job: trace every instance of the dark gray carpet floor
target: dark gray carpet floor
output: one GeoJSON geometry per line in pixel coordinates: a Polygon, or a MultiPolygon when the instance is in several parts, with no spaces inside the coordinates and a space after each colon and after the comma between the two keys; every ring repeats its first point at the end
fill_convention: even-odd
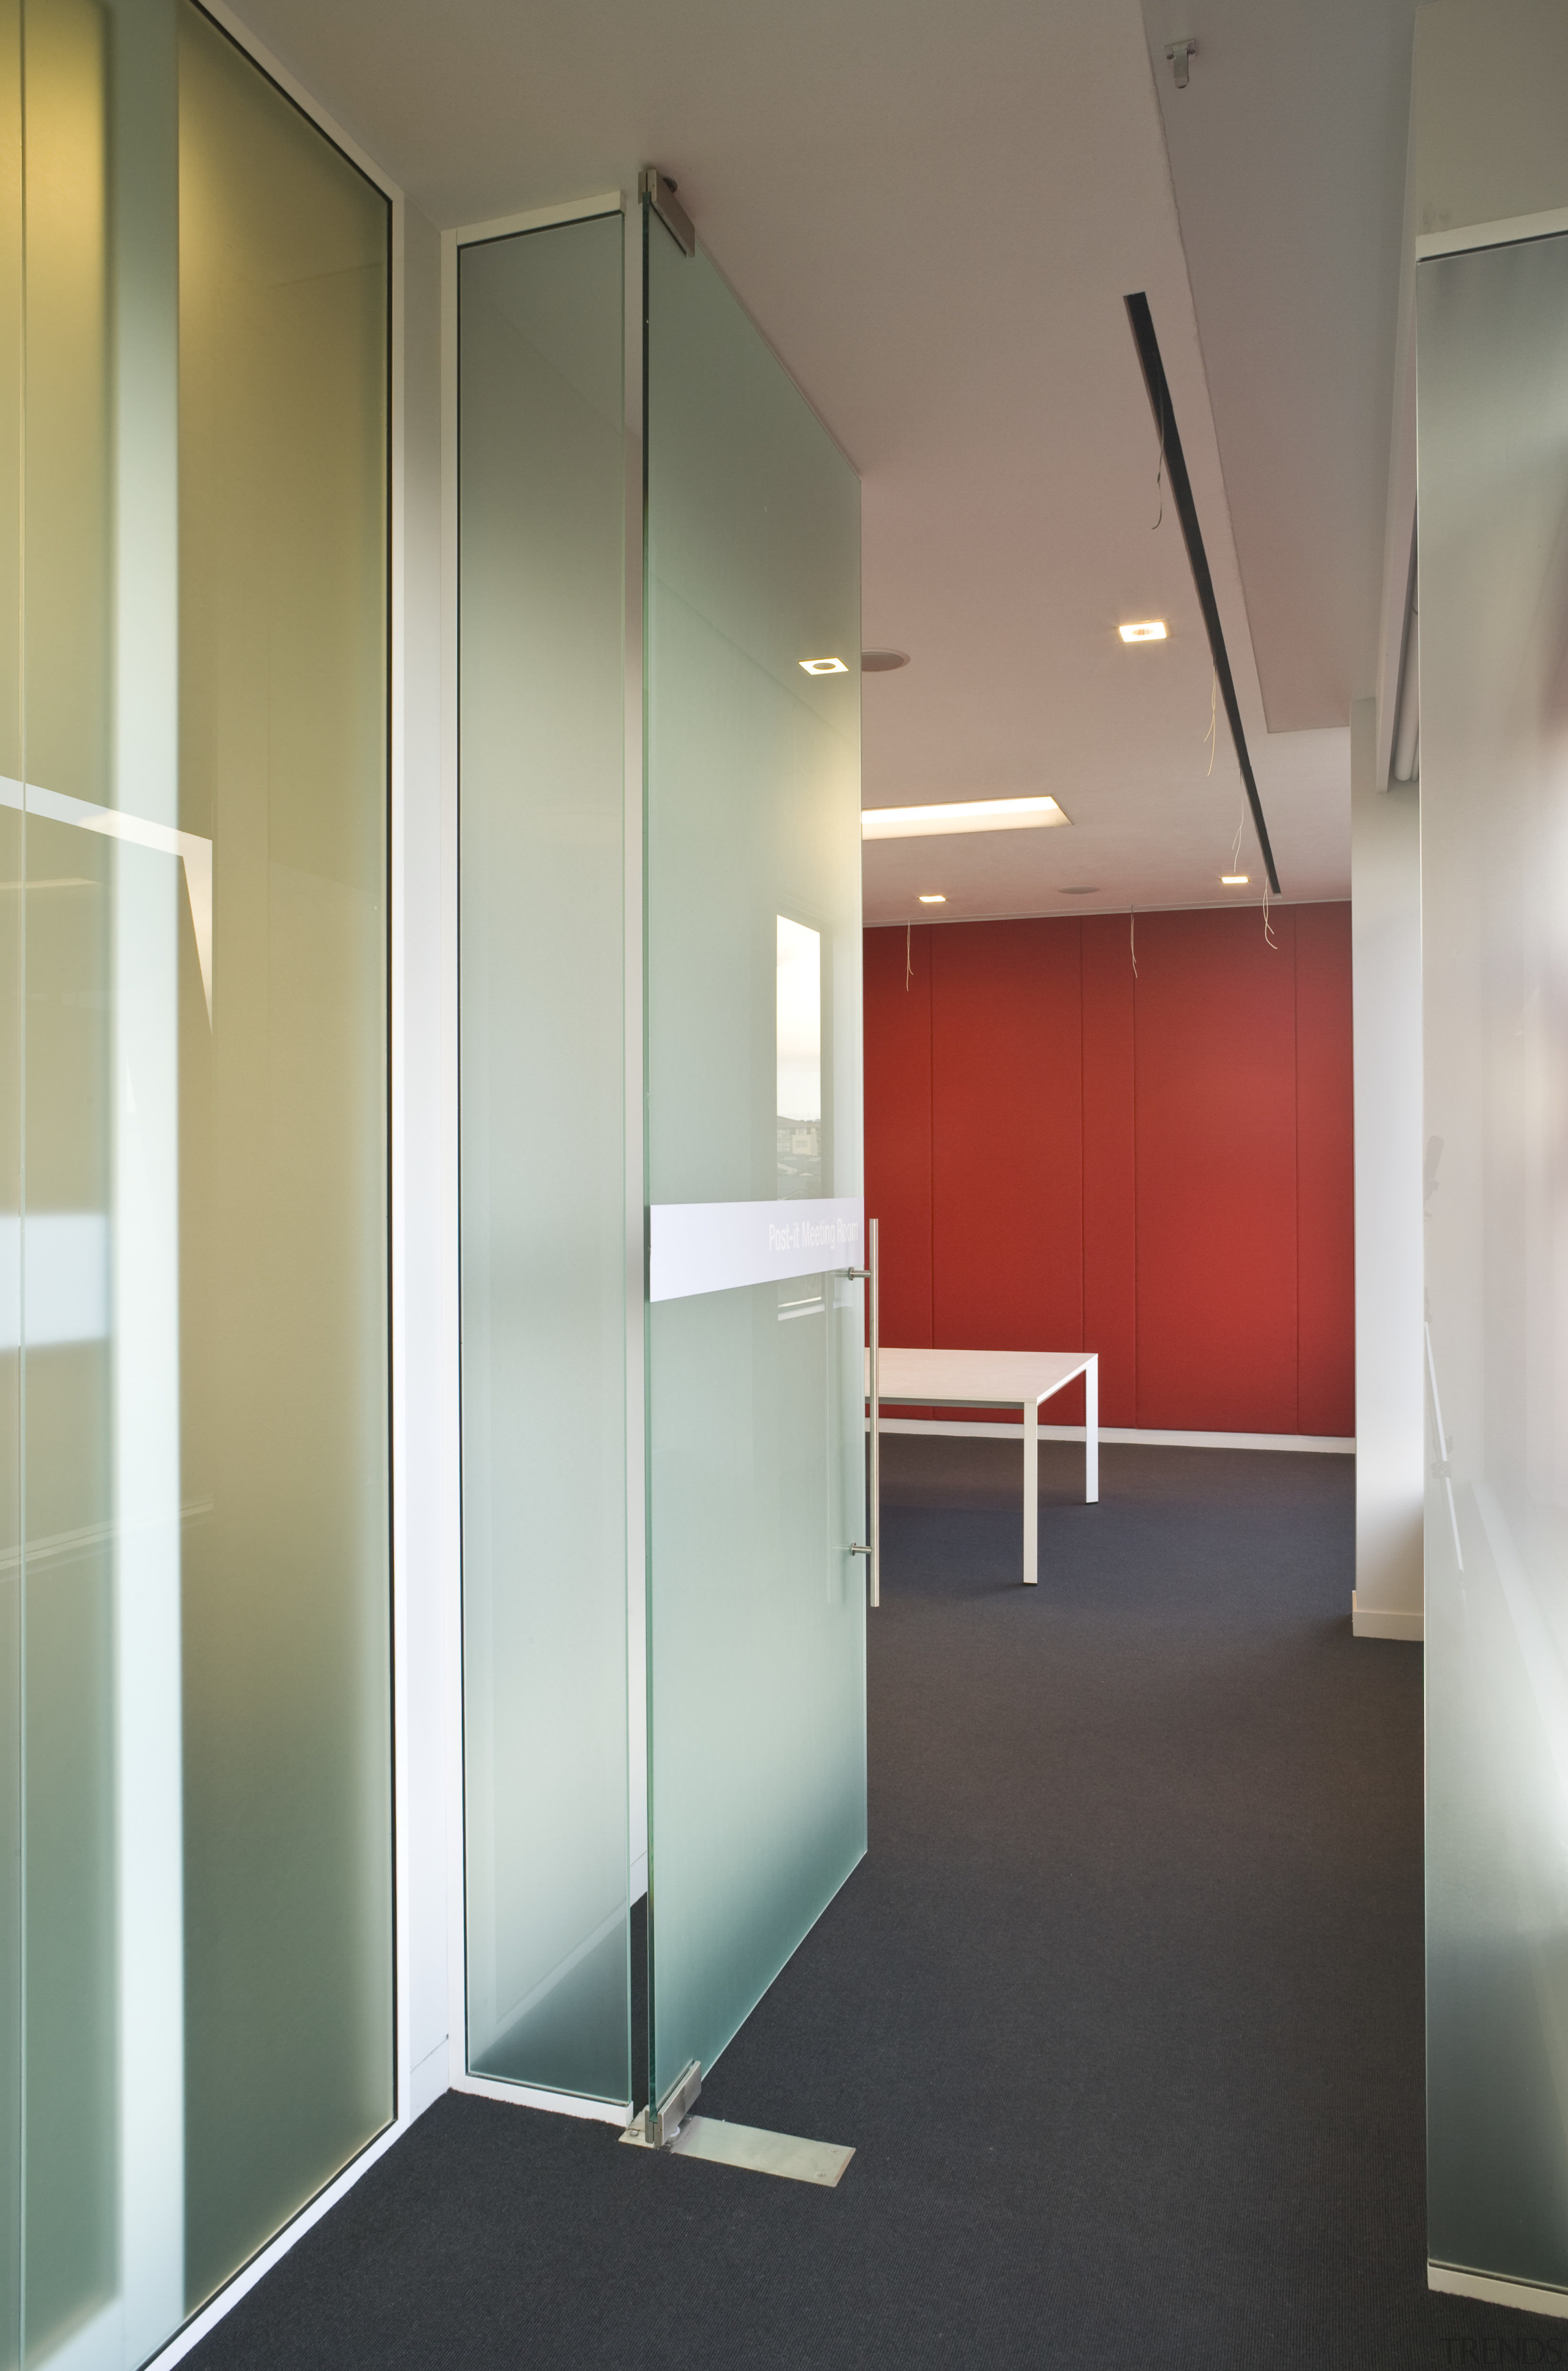
{"type": "Polygon", "coordinates": [[[1353,1466],[1345,1457],[1108,1447],[1100,1507],[1075,1505],[1081,1454],[1043,1446],[1042,1586],[1020,1588],[1017,1446],[894,1439],[887,1444],[884,1606],[871,1623],[871,1852],[707,2081],[704,2112],[856,2145],[836,2192],[620,2148],[609,2129],[448,2095],[187,2359],[200,2371],[288,2366],[1192,2366],[1192,2371],[1568,2362],[1565,2326],[1429,2294],[1424,2284],[1421,1650],[1351,1638],[1353,1466]]]}

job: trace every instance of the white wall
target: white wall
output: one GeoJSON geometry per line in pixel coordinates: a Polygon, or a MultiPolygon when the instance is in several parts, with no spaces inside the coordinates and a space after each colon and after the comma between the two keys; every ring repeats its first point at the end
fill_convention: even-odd
{"type": "Polygon", "coordinates": [[[1353,1624],[1356,1636],[1421,1638],[1423,1618],[1423,1336],[1421,960],[1418,793],[1416,788],[1376,790],[1376,703],[1365,700],[1352,710],[1352,931],[1354,1013],[1356,1379],[1356,1544],[1353,1624]]]}
{"type": "Polygon", "coordinates": [[[1443,237],[1474,226],[1525,220],[1568,206],[1568,8],[1562,0],[1429,0],[1416,12],[1412,126],[1412,233],[1419,238],[1443,237]]]}

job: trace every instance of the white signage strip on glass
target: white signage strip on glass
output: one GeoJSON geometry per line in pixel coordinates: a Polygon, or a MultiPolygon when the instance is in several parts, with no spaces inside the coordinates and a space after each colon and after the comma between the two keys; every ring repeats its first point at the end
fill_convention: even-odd
{"type": "Polygon", "coordinates": [[[863,1202],[858,1197],[653,1205],[650,1212],[650,1300],[654,1302],[862,1266],[863,1202]]]}

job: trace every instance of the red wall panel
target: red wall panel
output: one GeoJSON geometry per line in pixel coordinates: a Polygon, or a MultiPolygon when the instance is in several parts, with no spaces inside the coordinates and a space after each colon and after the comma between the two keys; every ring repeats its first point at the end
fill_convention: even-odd
{"type": "Polygon", "coordinates": [[[1110,1426],[1136,1424],[1136,1212],[1135,1186],[1134,984],[1127,920],[1121,917],[1086,917],[1081,923],[1083,1000],[1083,1163],[1084,1344],[1100,1351],[1100,1419],[1110,1426]]]}
{"type": "Polygon", "coordinates": [[[1138,1423],[1142,1427],[1297,1431],[1297,1361],[1295,987],[1293,910],[1276,910],[1271,947],[1255,909],[1142,917],[1137,932],[1136,1101],[1138,1243],[1138,1423]]]}
{"type": "Polygon", "coordinates": [[[864,933],[864,1024],[866,1212],[879,1220],[881,1338],[900,1347],[929,1347],[932,1342],[931,1100],[931,930],[914,931],[907,937],[903,930],[881,929],[864,933]]]}
{"type": "Polygon", "coordinates": [[[1297,909],[1297,998],[1298,1373],[1299,1428],[1307,1433],[1344,1436],[1355,1432],[1355,1276],[1350,908],[1335,903],[1297,909]]]}
{"type": "MultiPolygon", "coordinates": [[[[1029,920],[932,929],[933,1324],[936,1344],[962,1347],[1079,1347],[1082,1337],[1081,1007],[1078,925],[1029,920]]],[[[1073,1421],[1062,1401],[1058,1421],[1073,1421]]]]}
{"type": "MultiPolygon", "coordinates": [[[[914,928],[908,987],[903,929],[866,933],[868,1209],[883,1222],[883,1339],[892,1343],[1099,1349],[1102,1422],[1156,1429],[1354,1432],[1354,1305],[1349,908],[1275,908],[1270,948],[1258,908],[1149,914],[1136,921],[1136,977],[1124,916],[914,928]]],[[[1076,1421],[1081,1411],[1063,1395],[1047,1420],[1076,1421]]]]}

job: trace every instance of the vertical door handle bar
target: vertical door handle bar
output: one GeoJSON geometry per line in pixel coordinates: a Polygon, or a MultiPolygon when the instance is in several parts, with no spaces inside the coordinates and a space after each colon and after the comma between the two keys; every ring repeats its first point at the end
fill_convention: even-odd
{"type": "Polygon", "coordinates": [[[869,1283],[866,1395],[870,1405],[870,1460],[868,1520],[869,1544],[853,1543],[848,1553],[868,1557],[868,1602],[872,1609],[880,1605],[880,1438],[878,1378],[880,1318],[878,1220],[869,1220],[868,1266],[844,1271],[850,1278],[869,1283]]]}
{"type": "Polygon", "coordinates": [[[875,1218],[869,1220],[870,1465],[870,1498],[869,1519],[870,1555],[869,1561],[869,1604],[873,1608],[880,1606],[880,1428],[879,1381],[880,1283],[879,1223],[875,1218]]]}

